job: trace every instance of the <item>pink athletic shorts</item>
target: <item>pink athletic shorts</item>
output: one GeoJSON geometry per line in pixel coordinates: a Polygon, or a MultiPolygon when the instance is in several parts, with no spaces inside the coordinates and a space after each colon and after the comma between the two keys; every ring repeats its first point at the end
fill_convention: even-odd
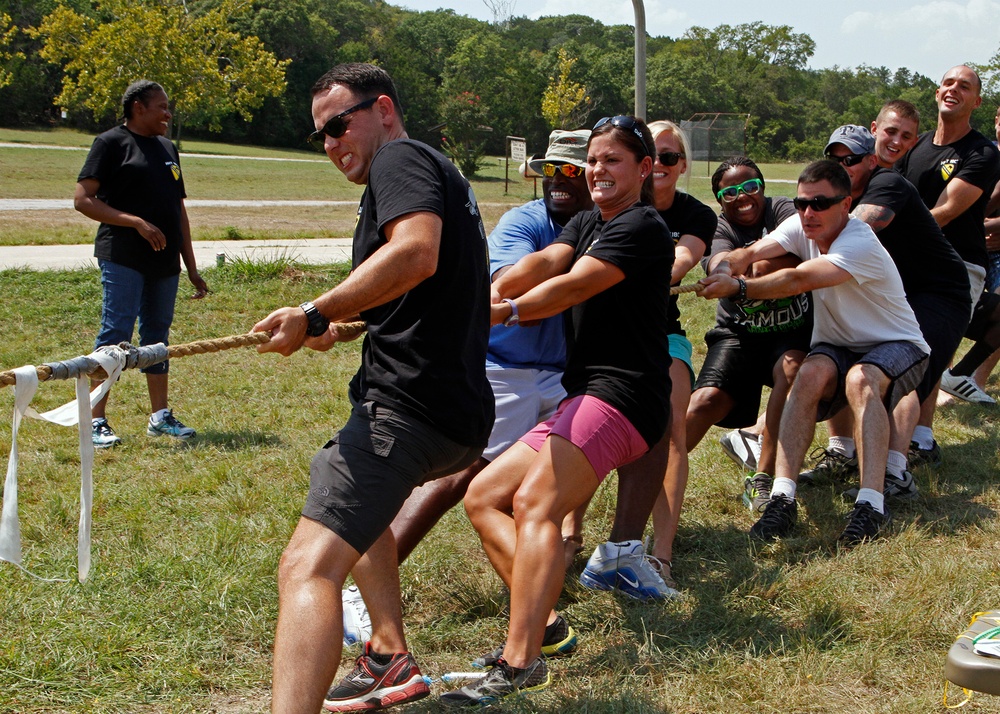
{"type": "Polygon", "coordinates": [[[644,454],[649,447],[630,421],[618,410],[598,398],[586,394],[564,400],[550,419],[537,425],[519,440],[536,451],[540,450],[546,438],[551,434],[563,437],[582,450],[601,482],[614,469],[635,460],[644,454]]]}

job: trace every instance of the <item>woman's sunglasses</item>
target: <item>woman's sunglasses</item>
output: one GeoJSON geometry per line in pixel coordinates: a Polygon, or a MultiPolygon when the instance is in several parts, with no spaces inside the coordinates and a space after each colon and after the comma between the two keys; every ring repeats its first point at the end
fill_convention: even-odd
{"type": "Polygon", "coordinates": [[[727,203],[731,203],[737,199],[740,191],[749,196],[755,195],[763,189],[763,181],[758,178],[753,178],[736,185],[724,188],[717,192],[717,198],[727,203]]]}
{"type": "Polygon", "coordinates": [[[678,163],[680,159],[685,158],[685,154],[681,152],[663,152],[657,154],[657,157],[662,166],[674,166],[678,163]]]}
{"type": "Polygon", "coordinates": [[[340,138],[346,132],[348,125],[344,118],[351,114],[371,107],[378,100],[378,96],[359,103],[336,115],[329,119],[321,129],[310,134],[306,141],[320,152],[325,151],[325,135],[334,138],[340,138]]]}
{"type": "Polygon", "coordinates": [[[596,122],[593,128],[595,130],[604,125],[610,122],[613,127],[620,128],[627,131],[630,131],[638,137],[642,143],[647,155],[651,156],[646,145],[645,139],[637,121],[631,117],[623,115],[617,115],[613,117],[606,117],[602,118],[596,122]]]}

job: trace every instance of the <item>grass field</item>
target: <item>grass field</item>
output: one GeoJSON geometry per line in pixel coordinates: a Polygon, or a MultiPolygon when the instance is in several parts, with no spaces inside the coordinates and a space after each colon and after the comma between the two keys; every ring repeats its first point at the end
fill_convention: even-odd
{"type": "MultiPolygon", "coordinates": [[[[233,714],[267,710],[273,630],[277,612],[275,570],[306,493],[310,457],[347,417],[346,384],[357,367],[360,344],[352,343],[322,354],[303,351],[288,359],[239,350],[172,361],[172,406],[200,435],[186,447],[145,437],[146,397],[142,376],[128,371],[113,392],[108,416],[126,443],[96,461],[91,579],[75,582],[79,462],[74,431],[26,419],[20,437],[19,501],[25,566],[40,576],[69,579],[44,583],[0,562],[0,712],[214,712],[233,714]]],[[[754,547],[745,535],[753,519],[739,501],[740,475],[718,446],[715,429],[691,456],[691,478],[675,549],[674,572],[684,596],[676,602],[647,604],[584,589],[570,573],[560,606],[582,637],[577,654],[552,663],[554,685],[545,692],[496,707],[496,711],[624,713],[940,712],[946,649],[976,611],[1000,607],[1000,503],[997,409],[961,403],[940,409],[935,431],[945,453],[942,467],[915,471],[922,498],[895,510],[890,536],[845,554],[834,546],[849,509],[832,485],[803,490],[795,535],[771,546],[754,547]]],[[[468,669],[470,659],[502,640],[505,629],[501,588],[460,508],[450,513],[401,568],[409,642],[426,675],[468,669]]],[[[0,370],[89,353],[99,321],[100,289],[96,270],[57,272],[0,271],[5,305],[0,370]]],[[[204,271],[214,292],[202,301],[179,299],[172,337],[174,344],[244,332],[271,309],[314,297],[345,276],[345,266],[293,269],[279,262],[230,264],[204,271]]],[[[692,295],[681,296],[683,318],[700,367],[714,306],[692,295]]],[[[596,496],[585,527],[587,552],[606,537],[613,513],[614,478],[596,496]]],[[[40,412],[73,398],[70,383],[42,383],[33,404],[40,412]]],[[[1000,697],[977,695],[966,711],[1000,713],[1000,697]]],[[[10,417],[0,415],[0,457],[10,451],[10,417]]],[[[434,697],[406,708],[410,712],[443,712],[434,697]]],[[[0,414],[10,415],[14,390],[0,389],[0,414]]]]}

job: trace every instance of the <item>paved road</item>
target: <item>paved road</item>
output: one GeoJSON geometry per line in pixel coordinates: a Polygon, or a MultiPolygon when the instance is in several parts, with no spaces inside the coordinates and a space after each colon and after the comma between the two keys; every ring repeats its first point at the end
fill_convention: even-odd
{"type": "MultiPolygon", "coordinates": [[[[289,258],[297,262],[311,264],[326,264],[351,261],[351,238],[338,239],[265,240],[247,241],[226,240],[222,241],[194,241],[193,245],[197,264],[202,267],[216,266],[217,254],[222,253],[230,260],[237,256],[247,259],[261,261],[277,258],[289,258]]],[[[0,246],[0,270],[20,268],[28,268],[36,270],[56,270],[73,269],[90,266],[97,267],[97,260],[93,257],[94,245],[90,244],[80,245],[21,246],[0,246]]]]}

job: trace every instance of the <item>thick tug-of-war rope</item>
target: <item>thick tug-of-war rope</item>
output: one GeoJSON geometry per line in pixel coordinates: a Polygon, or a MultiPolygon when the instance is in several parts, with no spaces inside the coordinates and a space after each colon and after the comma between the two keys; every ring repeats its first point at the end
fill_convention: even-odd
{"type": "MultiPolygon", "coordinates": [[[[127,354],[124,369],[144,368],[171,359],[198,354],[212,353],[235,348],[261,345],[271,340],[270,332],[253,332],[249,333],[168,346],[161,343],[139,347],[124,342],[117,346],[127,354]]],[[[102,367],[90,356],[81,356],[73,359],[40,365],[35,368],[40,382],[55,379],[72,379],[85,374],[99,380],[106,379],[107,375],[102,367]]],[[[0,387],[12,386],[17,382],[13,371],[0,372],[0,387]]],[[[364,322],[340,323],[340,328],[360,331],[366,326],[364,322]]]]}

